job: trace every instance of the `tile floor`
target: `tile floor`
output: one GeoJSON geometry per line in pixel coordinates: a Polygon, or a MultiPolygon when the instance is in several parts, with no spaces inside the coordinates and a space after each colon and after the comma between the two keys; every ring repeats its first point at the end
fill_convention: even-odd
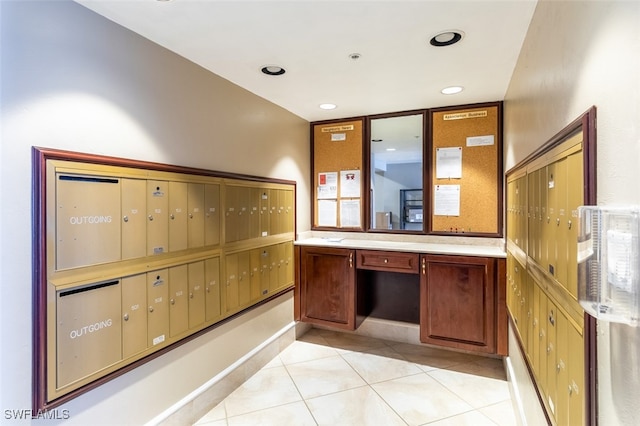
{"type": "Polygon", "coordinates": [[[367,425],[496,426],[516,425],[506,377],[501,360],[382,340],[345,333],[316,329],[312,329],[287,348],[196,423],[197,426],[274,425],[345,425],[367,425]]]}

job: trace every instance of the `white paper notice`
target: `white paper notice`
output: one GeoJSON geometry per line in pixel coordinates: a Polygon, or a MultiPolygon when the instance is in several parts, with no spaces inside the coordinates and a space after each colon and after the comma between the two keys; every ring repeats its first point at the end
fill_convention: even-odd
{"type": "Polygon", "coordinates": [[[451,148],[436,148],[436,178],[440,179],[451,178],[462,178],[462,147],[453,147],[451,148]]]}
{"type": "Polygon", "coordinates": [[[319,173],[318,178],[317,199],[336,199],[338,194],[337,190],[338,174],[337,172],[326,172],[324,173],[319,173]]]}
{"type": "Polygon", "coordinates": [[[361,194],[360,187],[361,180],[360,176],[360,170],[347,170],[340,172],[340,196],[343,198],[359,198],[361,194]]]}
{"type": "Polygon", "coordinates": [[[434,214],[440,216],[460,216],[460,185],[435,185],[434,199],[434,214]]]}
{"type": "Polygon", "coordinates": [[[340,205],[340,227],[361,227],[360,216],[360,202],[359,198],[354,200],[341,200],[340,205]]]}
{"type": "Polygon", "coordinates": [[[488,135],[484,136],[466,137],[466,146],[470,147],[473,146],[481,146],[494,145],[494,135],[488,135]]]}
{"type": "Polygon", "coordinates": [[[337,227],[337,200],[318,200],[318,226],[337,227]]]}

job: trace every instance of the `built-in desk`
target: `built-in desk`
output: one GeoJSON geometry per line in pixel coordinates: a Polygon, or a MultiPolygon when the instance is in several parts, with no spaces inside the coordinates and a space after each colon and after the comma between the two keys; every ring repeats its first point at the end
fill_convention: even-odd
{"type": "Polygon", "coordinates": [[[317,325],[355,331],[365,318],[372,317],[405,322],[420,325],[420,342],[470,351],[501,355],[507,355],[506,270],[505,252],[499,247],[455,244],[436,244],[408,242],[310,238],[296,242],[297,275],[296,296],[296,319],[317,325]]]}

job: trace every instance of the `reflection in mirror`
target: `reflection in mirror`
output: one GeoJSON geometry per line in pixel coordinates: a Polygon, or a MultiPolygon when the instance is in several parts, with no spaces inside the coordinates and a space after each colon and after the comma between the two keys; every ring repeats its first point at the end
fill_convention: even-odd
{"type": "Polygon", "coordinates": [[[371,157],[370,161],[371,191],[371,229],[409,230],[420,231],[424,230],[423,223],[423,114],[411,115],[372,119],[370,132],[371,136],[370,147],[371,157]]]}

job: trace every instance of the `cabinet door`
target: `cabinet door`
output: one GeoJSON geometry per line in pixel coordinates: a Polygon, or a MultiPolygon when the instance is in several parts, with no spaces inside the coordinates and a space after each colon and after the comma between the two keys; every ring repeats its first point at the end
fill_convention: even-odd
{"type": "Polygon", "coordinates": [[[205,214],[205,195],[204,184],[190,183],[188,185],[188,199],[187,203],[188,207],[188,219],[187,228],[188,234],[187,238],[188,248],[199,248],[204,246],[205,229],[204,225],[205,221],[204,212],[205,214]]]}
{"type": "Polygon", "coordinates": [[[422,265],[420,307],[420,336],[422,342],[481,352],[494,352],[496,347],[495,306],[495,258],[426,255],[420,260],[422,265]]]}
{"type": "Polygon", "coordinates": [[[303,247],[301,259],[301,280],[300,285],[301,307],[301,320],[307,322],[326,325],[349,330],[354,330],[356,326],[355,303],[355,250],[332,248],[303,247]]]}
{"type": "Polygon", "coordinates": [[[188,273],[186,264],[169,268],[169,312],[170,336],[174,337],[188,330],[188,301],[187,297],[188,273]]]}

